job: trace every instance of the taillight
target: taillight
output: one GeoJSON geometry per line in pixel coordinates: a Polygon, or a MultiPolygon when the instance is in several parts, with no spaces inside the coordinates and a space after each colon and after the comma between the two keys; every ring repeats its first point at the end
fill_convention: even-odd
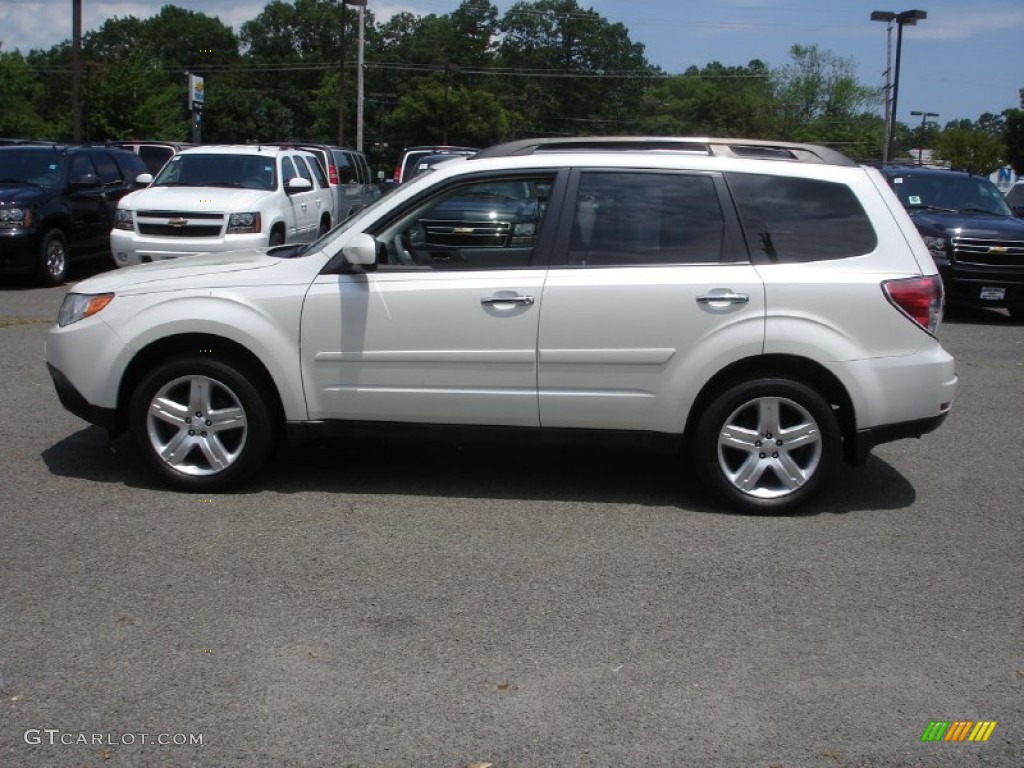
{"type": "Polygon", "coordinates": [[[882,288],[888,300],[924,329],[934,334],[941,320],[943,304],[943,289],[941,279],[938,275],[882,281],[882,288]]]}
{"type": "Polygon", "coordinates": [[[328,175],[329,183],[333,185],[339,185],[339,178],[337,170],[337,166],[333,164],[328,164],[328,175]]]}
{"type": "Polygon", "coordinates": [[[396,184],[400,182],[401,176],[401,164],[396,165],[393,176],[393,179],[396,184]]]}

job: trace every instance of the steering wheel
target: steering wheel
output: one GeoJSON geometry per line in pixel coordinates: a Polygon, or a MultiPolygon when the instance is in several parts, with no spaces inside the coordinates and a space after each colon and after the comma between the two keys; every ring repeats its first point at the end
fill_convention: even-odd
{"type": "Polygon", "coordinates": [[[419,265],[420,262],[418,254],[412,245],[411,240],[407,232],[400,232],[394,237],[395,253],[400,264],[407,265],[419,265]]]}

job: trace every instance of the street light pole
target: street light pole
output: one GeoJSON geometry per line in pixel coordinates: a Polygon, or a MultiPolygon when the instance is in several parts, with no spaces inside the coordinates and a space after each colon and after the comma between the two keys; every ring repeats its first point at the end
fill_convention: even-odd
{"type": "Polygon", "coordinates": [[[922,118],[921,125],[921,131],[919,143],[919,152],[918,165],[923,165],[923,151],[924,135],[926,124],[929,117],[938,117],[940,113],[935,113],[924,111],[911,111],[911,116],[919,116],[922,118]]]}
{"type": "Polygon", "coordinates": [[[341,15],[341,26],[339,68],[338,111],[338,146],[344,146],[345,97],[346,85],[345,55],[346,51],[345,39],[346,35],[346,5],[360,6],[360,20],[362,16],[362,8],[366,6],[368,0],[342,0],[341,15]]]}
{"type": "MultiPolygon", "coordinates": [[[[895,126],[897,119],[897,111],[902,43],[903,27],[907,25],[916,25],[917,21],[927,19],[927,12],[915,9],[897,13],[888,11],[872,11],[870,18],[874,21],[886,21],[890,30],[893,22],[897,27],[897,40],[895,60],[891,90],[891,98],[887,98],[887,103],[886,141],[883,153],[884,162],[888,162],[893,158],[895,146],[895,126]]],[[[889,89],[887,68],[887,97],[889,89]]]]}

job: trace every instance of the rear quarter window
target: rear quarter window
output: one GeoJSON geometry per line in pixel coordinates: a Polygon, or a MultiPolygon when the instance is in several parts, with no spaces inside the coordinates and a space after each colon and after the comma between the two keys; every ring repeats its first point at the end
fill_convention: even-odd
{"type": "Polygon", "coordinates": [[[787,263],[842,259],[871,253],[877,246],[877,236],[868,216],[853,191],[845,184],[814,179],[782,177],[762,174],[728,173],[726,178],[738,209],[752,258],[760,263],[787,263]]]}

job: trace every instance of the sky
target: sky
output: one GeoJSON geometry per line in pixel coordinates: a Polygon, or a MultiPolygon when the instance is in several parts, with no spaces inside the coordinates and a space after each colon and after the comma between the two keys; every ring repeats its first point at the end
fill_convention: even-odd
{"type": "MultiPolygon", "coordinates": [[[[915,26],[904,26],[897,108],[899,122],[917,126],[919,118],[910,116],[911,110],[938,113],[938,124],[961,119],[975,120],[981,115],[1021,107],[1019,90],[1024,87],[1024,2],[1020,0],[924,0],[910,7],[888,5],[882,0],[593,0],[579,0],[579,7],[594,10],[610,22],[624,24],[633,42],[644,44],[647,60],[671,75],[716,61],[727,66],[742,66],[757,58],[772,68],[789,64],[792,45],[813,45],[854,63],[860,84],[884,86],[887,61],[887,24],[870,20],[871,11],[924,10],[929,16],[915,26]]],[[[0,51],[44,49],[71,38],[72,0],[1,0],[0,5],[0,51]]],[[[242,23],[254,19],[268,3],[259,0],[83,0],[83,31],[98,29],[108,18],[132,16],[143,19],[156,15],[168,3],[214,16],[238,32],[242,23]]],[[[459,0],[367,0],[379,22],[402,10],[419,15],[449,13],[460,5],[459,0]]],[[[494,2],[502,13],[514,3],[494,2]]],[[[895,57],[896,36],[893,32],[891,48],[895,57]]]]}

